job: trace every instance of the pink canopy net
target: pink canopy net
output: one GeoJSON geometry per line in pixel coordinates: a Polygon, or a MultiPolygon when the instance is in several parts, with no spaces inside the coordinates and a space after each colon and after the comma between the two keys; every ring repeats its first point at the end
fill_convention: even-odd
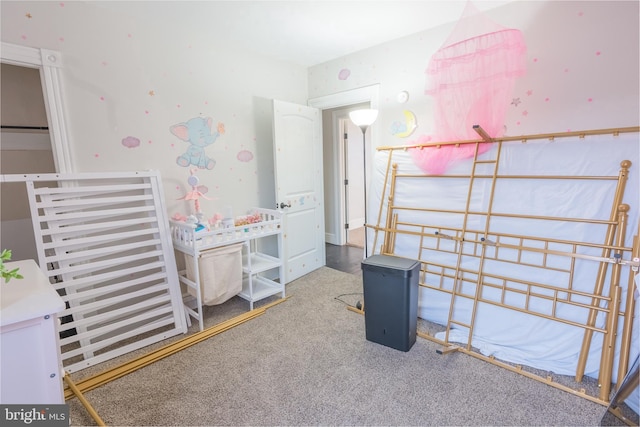
{"type": "MultiPolygon", "coordinates": [[[[520,30],[506,28],[492,21],[479,11],[471,2],[467,2],[463,15],[444,44],[432,57],[426,71],[427,83],[425,94],[433,96],[435,102],[434,115],[434,135],[421,135],[413,144],[422,144],[428,142],[443,142],[479,139],[478,135],[473,129],[473,125],[480,125],[490,137],[503,136],[506,113],[511,100],[516,78],[523,75],[526,70],[526,46],[520,30]]],[[[440,147],[415,148],[410,150],[414,161],[426,173],[443,174],[451,163],[461,159],[473,157],[476,144],[463,144],[458,147],[454,145],[444,145],[440,147]]],[[[484,152],[490,148],[488,144],[481,144],[479,151],[484,152]]]]}

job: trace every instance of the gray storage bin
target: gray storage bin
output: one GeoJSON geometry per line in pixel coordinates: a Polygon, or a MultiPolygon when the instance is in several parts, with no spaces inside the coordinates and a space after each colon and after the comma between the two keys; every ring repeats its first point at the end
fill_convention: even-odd
{"type": "Polygon", "coordinates": [[[373,255],[362,262],[365,319],[366,339],[402,351],[409,351],[416,341],[418,298],[418,289],[420,266],[419,261],[384,255],[373,255]]]}

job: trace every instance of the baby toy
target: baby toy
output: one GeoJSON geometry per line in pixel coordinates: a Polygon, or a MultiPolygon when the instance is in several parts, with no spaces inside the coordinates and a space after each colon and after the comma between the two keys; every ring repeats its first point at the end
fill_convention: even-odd
{"type": "Polygon", "coordinates": [[[194,200],[194,208],[195,214],[186,218],[186,222],[196,224],[196,232],[206,228],[202,223],[203,216],[200,205],[199,199],[202,198],[209,200],[214,200],[204,195],[208,192],[208,187],[199,184],[199,178],[195,175],[198,169],[194,168],[190,171],[191,174],[187,180],[192,189],[183,197],[177,200],[194,200]]]}

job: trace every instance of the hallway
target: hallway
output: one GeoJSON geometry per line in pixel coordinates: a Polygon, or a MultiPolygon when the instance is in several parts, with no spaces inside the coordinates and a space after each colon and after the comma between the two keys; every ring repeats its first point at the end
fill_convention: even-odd
{"type": "Polygon", "coordinates": [[[326,266],[337,270],[352,274],[361,275],[361,262],[363,261],[364,253],[363,248],[348,245],[340,246],[326,243],[326,266]]]}
{"type": "Polygon", "coordinates": [[[347,235],[347,245],[352,246],[359,248],[364,248],[364,233],[365,227],[360,227],[352,230],[348,230],[347,235]]]}

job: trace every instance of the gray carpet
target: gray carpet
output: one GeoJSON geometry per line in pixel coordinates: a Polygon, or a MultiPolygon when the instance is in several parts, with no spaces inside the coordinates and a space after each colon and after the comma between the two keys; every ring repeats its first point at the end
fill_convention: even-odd
{"type": "MultiPolygon", "coordinates": [[[[288,300],[267,310],[265,314],[230,330],[89,392],[85,395],[108,426],[168,425],[362,425],[513,426],[518,425],[597,426],[605,411],[605,407],[460,353],[437,355],[438,345],[420,338],[409,352],[400,351],[365,340],[364,317],[346,309],[346,304],[335,299],[338,295],[362,292],[361,277],[324,267],[287,285],[288,300]]],[[[210,307],[207,324],[213,324],[248,310],[248,303],[234,298],[220,307],[210,307]]],[[[72,425],[96,425],[76,398],[69,402],[72,425]]],[[[362,296],[348,295],[340,299],[353,305],[362,296]]],[[[83,376],[79,373],[73,376],[76,382],[83,376]]]]}

